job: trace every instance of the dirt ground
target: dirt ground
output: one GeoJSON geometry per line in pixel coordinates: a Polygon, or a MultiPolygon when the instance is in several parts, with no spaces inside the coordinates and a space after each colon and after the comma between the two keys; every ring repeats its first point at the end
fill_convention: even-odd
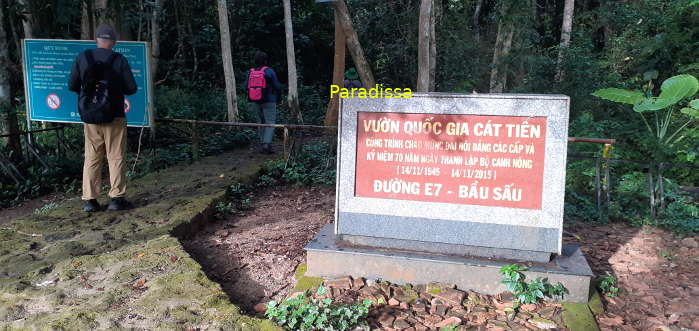
{"type": "Polygon", "coordinates": [[[46,205],[62,201],[66,199],[67,195],[63,193],[53,193],[48,195],[25,201],[16,206],[8,208],[0,209],[0,225],[21,217],[29,216],[36,210],[46,205]]]}
{"type": "Polygon", "coordinates": [[[183,240],[183,246],[203,267],[209,278],[221,284],[233,303],[250,312],[256,304],[283,299],[294,285],[294,272],[297,266],[305,262],[305,253],[303,249],[322,226],[333,222],[334,202],[335,198],[334,187],[320,187],[302,188],[289,186],[272,188],[257,192],[250,198],[253,209],[239,212],[213,224],[189,239],[183,240]]]}
{"type": "MultiPolygon", "coordinates": [[[[251,200],[253,209],[233,215],[215,223],[184,242],[187,251],[202,264],[209,278],[221,284],[234,302],[250,312],[254,305],[284,298],[293,286],[295,268],[305,260],[303,248],[323,225],[333,221],[334,189],[326,187],[279,187],[255,193],[251,200]]],[[[699,269],[699,250],[694,246],[698,238],[683,238],[659,229],[633,227],[623,224],[596,225],[592,224],[576,224],[566,227],[565,241],[580,243],[596,275],[603,276],[610,273],[619,280],[620,294],[615,298],[603,297],[606,313],[595,317],[602,330],[662,330],[699,329],[699,283],[695,275],[699,269]]]]}
{"type": "Polygon", "coordinates": [[[637,228],[622,224],[611,224],[599,226],[588,224],[576,224],[568,229],[569,233],[564,237],[564,241],[580,243],[589,263],[596,275],[603,276],[608,273],[614,275],[618,280],[621,292],[617,298],[604,297],[606,316],[597,316],[600,328],[613,330],[652,330],[660,327],[681,328],[699,330],[699,280],[696,275],[699,270],[699,250],[697,246],[698,238],[681,238],[671,233],[652,227],[637,228]]]}

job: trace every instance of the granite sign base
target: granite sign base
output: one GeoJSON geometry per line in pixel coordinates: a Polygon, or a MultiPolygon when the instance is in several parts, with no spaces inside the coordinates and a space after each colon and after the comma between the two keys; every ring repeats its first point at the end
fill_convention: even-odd
{"type": "MultiPolygon", "coordinates": [[[[341,245],[338,237],[333,230],[333,225],[326,225],[306,248],[308,269],[306,275],[316,277],[333,278],[349,275],[371,279],[379,279],[398,284],[422,284],[432,282],[440,282],[454,284],[460,289],[473,291],[484,294],[493,295],[506,291],[505,286],[499,281],[503,278],[498,271],[500,267],[513,262],[490,259],[480,259],[448,255],[357,246],[352,247],[341,245]]],[[[526,263],[529,270],[524,273],[529,280],[542,276],[554,284],[560,282],[571,292],[561,300],[567,302],[587,303],[589,296],[590,283],[593,274],[579,247],[572,245],[563,245],[562,254],[555,256],[549,263],[526,263]]]]}
{"type": "Polygon", "coordinates": [[[423,252],[430,253],[473,257],[478,258],[496,259],[528,262],[549,263],[553,254],[549,252],[543,252],[474,246],[431,242],[362,236],[348,235],[338,235],[338,245],[342,247],[345,242],[348,245],[375,247],[423,252]]]}

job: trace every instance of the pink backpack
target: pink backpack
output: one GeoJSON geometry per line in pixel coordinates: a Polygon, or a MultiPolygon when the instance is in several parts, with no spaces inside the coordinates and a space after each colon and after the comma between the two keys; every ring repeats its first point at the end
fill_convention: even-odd
{"type": "Polygon", "coordinates": [[[263,96],[263,89],[266,89],[265,70],[269,67],[263,66],[259,70],[255,70],[255,68],[251,68],[249,74],[247,87],[248,91],[248,99],[251,101],[258,101],[262,100],[263,96]]]}

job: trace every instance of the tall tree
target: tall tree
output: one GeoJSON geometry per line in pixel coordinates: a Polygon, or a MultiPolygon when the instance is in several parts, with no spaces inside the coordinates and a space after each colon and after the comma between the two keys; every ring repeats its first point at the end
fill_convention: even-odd
{"type": "MultiPolygon", "coordinates": [[[[346,40],[344,32],[340,22],[338,11],[336,7],[334,7],[335,25],[335,45],[333,71],[333,85],[342,86],[343,84],[343,76],[345,68],[346,46],[346,40]]],[[[339,96],[331,97],[328,106],[324,122],[326,126],[338,126],[339,96]]]]}
{"type": "Polygon", "coordinates": [[[90,40],[94,38],[95,24],[95,19],[94,15],[95,7],[94,0],[83,0],[81,7],[81,40],[90,40]]]}
{"type": "Polygon", "coordinates": [[[442,8],[441,4],[441,0],[433,0],[433,9],[431,14],[430,23],[430,31],[429,72],[429,91],[433,93],[436,89],[436,77],[437,55],[436,30],[436,26],[439,19],[441,15],[442,8]]]}
{"type": "Polygon", "coordinates": [[[297,78],[295,51],[293,37],[293,29],[290,0],[283,0],[284,12],[285,33],[287,61],[289,90],[288,93],[288,103],[292,114],[296,115],[296,120],[301,124],[303,121],[298,99],[297,78]]]}
{"type": "Polygon", "coordinates": [[[561,39],[558,52],[557,69],[555,79],[557,82],[561,82],[563,78],[563,59],[565,50],[569,47],[571,38],[572,27],[573,17],[575,2],[574,0],[565,0],[563,20],[561,31],[561,39]]]}
{"type": "Polygon", "coordinates": [[[157,72],[160,56],[160,18],[165,0],[156,0],[155,5],[152,9],[151,24],[150,23],[151,29],[151,79],[155,79],[157,72]]]}
{"type": "Polygon", "coordinates": [[[222,59],[224,71],[226,91],[227,106],[228,122],[236,122],[238,113],[237,104],[236,86],[233,66],[232,61],[231,41],[229,24],[228,19],[227,0],[217,0],[218,11],[220,30],[220,39],[221,43],[222,59]]]}
{"type": "MultiPolygon", "coordinates": [[[[11,65],[10,61],[8,33],[5,29],[5,21],[8,16],[5,0],[0,0],[0,111],[5,129],[3,133],[10,134],[17,134],[19,131],[18,127],[17,116],[12,106],[11,89],[11,65]]],[[[13,152],[15,158],[21,158],[22,152],[20,137],[17,135],[7,137],[6,142],[8,146],[13,152]]]]}
{"type": "Polygon", "coordinates": [[[22,22],[24,33],[25,38],[32,38],[34,35],[34,21],[32,13],[33,8],[32,8],[30,0],[19,0],[18,2],[22,8],[22,15],[23,17],[22,22]]]}
{"type": "Polygon", "coordinates": [[[507,84],[507,79],[509,68],[507,61],[510,52],[515,31],[514,24],[514,19],[510,15],[510,9],[512,6],[510,2],[506,1],[502,6],[500,21],[499,21],[495,47],[494,48],[489,89],[491,93],[503,93],[507,84]]]}
{"type": "Polygon", "coordinates": [[[431,43],[431,29],[433,14],[433,0],[421,0],[419,17],[418,40],[418,71],[416,89],[419,92],[428,92],[431,84],[430,80],[431,56],[430,41],[431,43]]]}
{"type": "Polygon", "coordinates": [[[474,13],[472,18],[473,24],[474,38],[476,42],[480,42],[480,23],[479,25],[481,11],[483,3],[483,0],[477,0],[476,3],[474,13]]]}
{"type": "Polygon", "coordinates": [[[344,0],[337,0],[335,3],[339,18],[345,34],[348,49],[359,74],[363,86],[368,89],[374,87],[376,84],[371,67],[366,59],[357,34],[353,27],[347,6],[344,0]]]}

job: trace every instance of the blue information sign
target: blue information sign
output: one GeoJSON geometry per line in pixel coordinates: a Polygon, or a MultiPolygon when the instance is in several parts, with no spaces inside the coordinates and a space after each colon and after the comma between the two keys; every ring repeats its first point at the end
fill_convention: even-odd
{"type": "MultiPolygon", "coordinates": [[[[68,90],[68,82],[72,66],[77,55],[84,50],[96,48],[95,41],[39,39],[24,39],[23,44],[23,55],[24,79],[28,120],[70,123],[81,123],[77,105],[77,94],[68,90]]],[[[125,108],[128,126],[151,126],[152,114],[152,106],[151,97],[152,93],[149,66],[149,51],[147,42],[136,42],[118,41],[113,50],[123,55],[128,61],[139,89],[134,95],[126,96],[125,103],[125,108]]]]}

